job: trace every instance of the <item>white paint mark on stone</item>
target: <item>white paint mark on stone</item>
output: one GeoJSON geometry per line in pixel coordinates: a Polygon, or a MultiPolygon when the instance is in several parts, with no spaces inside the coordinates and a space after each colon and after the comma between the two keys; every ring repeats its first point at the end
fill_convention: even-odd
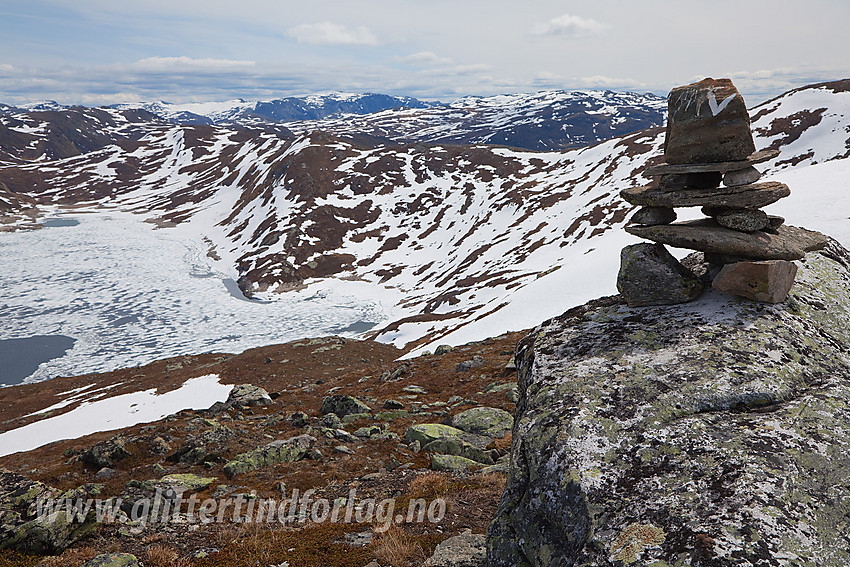
{"type": "Polygon", "coordinates": [[[725,109],[734,97],[735,95],[731,95],[725,99],[718,105],[714,92],[709,92],[708,97],[709,106],[713,116],[716,116],[725,109]]]}

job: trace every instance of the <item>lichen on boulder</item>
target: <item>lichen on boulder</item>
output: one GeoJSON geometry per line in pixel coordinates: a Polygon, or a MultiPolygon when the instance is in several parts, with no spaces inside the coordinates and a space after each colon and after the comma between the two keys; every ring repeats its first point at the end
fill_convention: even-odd
{"type": "Polygon", "coordinates": [[[52,554],[60,553],[67,547],[78,540],[92,534],[100,524],[97,520],[95,512],[91,507],[70,509],[66,506],[51,506],[51,504],[69,502],[73,504],[86,499],[88,495],[83,487],[65,493],[43,484],[7,470],[0,469],[0,549],[11,549],[25,553],[52,554]]]}
{"type": "Polygon", "coordinates": [[[295,462],[305,458],[317,439],[309,435],[301,435],[289,439],[275,441],[249,452],[237,455],[235,459],[227,463],[223,469],[226,475],[231,478],[237,475],[255,470],[263,467],[286,462],[295,462]]]}
{"type": "Polygon", "coordinates": [[[813,565],[835,567],[850,565],[846,523],[850,513],[850,489],[845,479],[850,461],[850,253],[832,240],[826,249],[799,262],[798,280],[786,303],[771,305],[742,301],[711,290],[692,303],[674,306],[629,308],[617,298],[599,299],[540,325],[518,345],[519,393],[508,484],[488,535],[488,559],[492,566],[712,565],[727,566],[813,565]]]}

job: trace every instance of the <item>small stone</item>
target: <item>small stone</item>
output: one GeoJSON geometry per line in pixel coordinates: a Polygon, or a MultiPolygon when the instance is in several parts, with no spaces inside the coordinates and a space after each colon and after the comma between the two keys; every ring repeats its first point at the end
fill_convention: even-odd
{"type": "Polygon", "coordinates": [[[391,399],[385,401],[383,405],[384,409],[394,410],[395,409],[404,409],[404,404],[396,400],[391,399]]]}
{"type": "Polygon", "coordinates": [[[343,395],[327,396],[323,399],[320,412],[322,414],[335,413],[338,417],[342,418],[349,414],[362,413],[370,413],[371,409],[366,404],[351,396],[343,395]]]}
{"type": "Polygon", "coordinates": [[[374,535],[373,530],[365,530],[365,531],[354,533],[349,533],[345,534],[344,539],[347,544],[352,547],[364,547],[370,545],[372,542],[374,535]]]}
{"type": "Polygon", "coordinates": [[[344,445],[339,445],[334,447],[334,450],[340,453],[351,455],[354,454],[354,450],[353,450],[348,447],[344,445]]]}
{"type": "Polygon", "coordinates": [[[722,267],[723,263],[712,262],[712,259],[706,254],[702,252],[693,252],[681,260],[681,264],[698,278],[704,286],[709,286],[714,278],[722,267]]]}
{"type": "Polygon", "coordinates": [[[329,413],[321,417],[319,423],[323,426],[332,429],[337,429],[341,428],[343,424],[339,417],[334,413],[329,413]]]}
{"type": "Polygon", "coordinates": [[[768,216],[764,211],[758,210],[736,209],[730,209],[722,212],[715,217],[716,220],[719,225],[736,231],[749,233],[763,230],[769,226],[770,222],[768,216]]]}
{"type": "Polygon", "coordinates": [[[715,278],[712,284],[714,288],[724,292],[767,303],[778,303],[784,301],[793,285],[797,270],[797,266],[792,262],[781,260],[754,262],[740,262],[726,265],[715,278]]]}
{"type": "Polygon", "coordinates": [[[457,364],[456,368],[456,372],[468,371],[473,368],[479,367],[484,365],[484,359],[479,355],[475,355],[471,360],[463,361],[457,364]]]}
{"type": "Polygon", "coordinates": [[[629,306],[668,305],[691,301],[701,294],[703,286],[699,279],[682,266],[662,245],[643,243],[625,247],[621,252],[621,265],[616,286],[629,306]]]}
{"type": "Polygon", "coordinates": [[[677,216],[673,208],[667,207],[643,207],[636,212],[631,218],[629,223],[647,226],[669,224],[675,221],[677,216]]]}
{"type": "Polygon", "coordinates": [[[437,346],[434,352],[435,355],[443,355],[451,351],[452,351],[453,347],[449,345],[440,345],[438,346],[437,346]]]}
{"type": "Polygon", "coordinates": [[[289,422],[292,426],[300,428],[306,426],[308,422],[308,417],[306,413],[298,411],[289,416],[289,422]]]}
{"type": "Polygon", "coordinates": [[[94,477],[95,480],[108,480],[112,478],[116,474],[116,470],[108,467],[104,467],[97,472],[94,477]]]}
{"type": "Polygon", "coordinates": [[[135,555],[123,553],[112,553],[99,555],[87,562],[83,564],[83,567],[141,567],[141,564],[135,555]]]}
{"type": "Polygon", "coordinates": [[[409,385],[402,388],[403,391],[412,394],[427,394],[427,391],[423,387],[416,385],[409,385]]]}
{"type": "Polygon", "coordinates": [[[769,229],[776,230],[784,224],[785,220],[783,217],[779,216],[772,215],[768,215],[769,226],[768,227],[769,229]]]}
{"type": "Polygon", "coordinates": [[[708,78],[696,83],[675,88],[668,95],[668,119],[664,150],[667,163],[672,164],[736,161],[744,160],[756,151],[750,129],[750,118],[743,98],[729,79],[715,79],[708,78]]]}
{"type": "Polygon", "coordinates": [[[468,529],[465,533],[449,538],[438,545],[430,558],[425,561],[422,567],[487,567],[486,535],[473,534],[468,529]]]}
{"type": "Polygon", "coordinates": [[[436,471],[451,472],[463,472],[472,467],[479,467],[482,465],[475,461],[461,456],[453,455],[447,455],[436,453],[432,455],[431,469],[436,471]]]}
{"type": "Polygon", "coordinates": [[[757,182],[761,177],[761,173],[754,167],[751,166],[744,169],[728,171],[723,177],[723,183],[727,186],[738,186],[750,184],[757,182]]]}

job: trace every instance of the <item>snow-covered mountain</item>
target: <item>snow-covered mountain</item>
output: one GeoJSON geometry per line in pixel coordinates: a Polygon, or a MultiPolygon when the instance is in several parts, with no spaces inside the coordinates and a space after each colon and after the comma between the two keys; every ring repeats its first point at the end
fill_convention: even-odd
{"type": "Polygon", "coordinates": [[[135,109],[142,109],[174,123],[183,124],[253,124],[259,122],[275,122],[309,120],[315,120],[373,113],[393,109],[427,108],[433,104],[410,97],[401,97],[372,93],[361,94],[332,92],[299,97],[289,97],[263,101],[247,101],[240,99],[222,102],[185,103],[179,104],[166,102],[118,104],[112,107],[120,110],[135,109]]]}
{"type": "MultiPolygon", "coordinates": [[[[602,294],[613,293],[621,246],[636,240],[621,230],[632,207],[619,198],[619,190],[648,182],[641,170],[661,157],[664,130],[657,127],[613,138],[595,145],[559,152],[535,152],[481,144],[459,145],[440,142],[449,132],[436,126],[429,138],[425,128],[412,126],[405,131],[422,137],[419,143],[386,143],[351,136],[364,122],[356,118],[346,132],[339,120],[337,134],[310,130],[291,137],[272,130],[173,124],[160,121],[135,122],[118,109],[102,109],[112,143],[65,159],[26,161],[8,151],[0,175],[7,193],[26,196],[41,207],[68,206],[131,211],[168,230],[180,231],[204,243],[208,262],[222,271],[237,271],[242,290],[271,302],[288,290],[344,290],[373,298],[383,305],[386,319],[368,335],[401,346],[428,348],[442,342],[459,343],[529,326],[602,294]]],[[[850,153],[850,80],[798,89],[752,110],[757,148],[776,147],[784,153],[763,167],[772,175],[796,175],[833,160],[846,167],[850,153]]],[[[791,185],[792,197],[776,205],[793,208],[787,215],[789,223],[819,228],[817,214],[839,229],[849,207],[847,186],[809,186],[791,185]],[[832,210],[816,212],[805,203],[836,201],[832,210]]],[[[5,136],[31,136],[39,144],[47,135],[38,114],[1,117],[5,136]]],[[[418,120],[416,111],[406,111],[398,115],[418,120]]],[[[829,163],[828,179],[841,179],[829,163]]],[[[521,109],[513,118],[521,123],[521,109]]]]}
{"type": "Polygon", "coordinates": [[[620,135],[663,124],[666,108],[666,99],[651,94],[617,93],[610,91],[546,91],[537,93],[480,97],[465,97],[450,104],[423,109],[395,110],[342,119],[315,121],[288,122],[284,125],[293,131],[302,133],[317,129],[343,136],[369,135],[405,143],[417,142],[428,144],[497,144],[539,151],[554,150],[588,145],[620,135]]]}

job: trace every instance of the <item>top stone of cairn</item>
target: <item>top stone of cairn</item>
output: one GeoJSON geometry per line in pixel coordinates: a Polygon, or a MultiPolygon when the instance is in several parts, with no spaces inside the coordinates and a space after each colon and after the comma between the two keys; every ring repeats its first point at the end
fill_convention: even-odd
{"type": "Polygon", "coordinates": [[[668,120],[665,143],[665,159],[668,164],[691,164],[744,161],[756,151],[750,129],[750,120],[743,98],[730,79],[706,79],[696,83],[675,88],[670,93],[668,99],[668,120]]]}

